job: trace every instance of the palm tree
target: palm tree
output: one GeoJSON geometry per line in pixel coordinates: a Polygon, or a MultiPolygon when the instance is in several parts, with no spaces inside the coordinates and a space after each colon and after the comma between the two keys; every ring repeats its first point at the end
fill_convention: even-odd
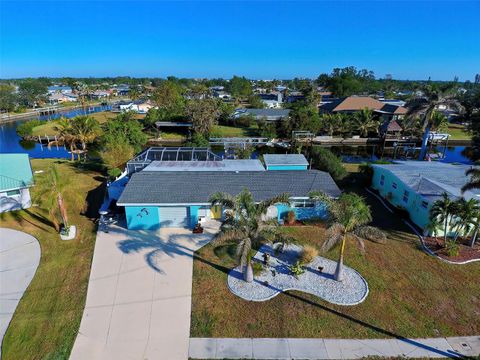
{"type": "Polygon", "coordinates": [[[343,193],[338,200],[329,201],[328,205],[332,223],[327,232],[327,238],[321,249],[325,252],[337,245],[341,245],[340,254],[334,277],[338,281],[343,281],[343,262],[346,242],[347,238],[352,238],[356,240],[363,251],[364,249],[364,243],[361,235],[366,224],[372,220],[371,212],[369,207],[361,196],[353,193],[343,193]]]}
{"type": "Polygon", "coordinates": [[[51,220],[57,232],[60,231],[60,225],[57,219],[57,214],[59,214],[62,220],[63,228],[67,230],[69,226],[68,221],[68,217],[63,195],[68,185],[67,179],[65,176],[61,176],[56,165],[52,164],[45,173],[44,176],[40,177],[36,184],[36,188],[38,189],[36,197],[42,208],[47,209],[51,220]]]}
{"type": "Polygon", "coordinates": [[[480,187],[480,168],[473,168],[473,167],[466,171],[466,176],[470,176],[469,182],[462,187],[462,192],[465,192],[469,190],[475,189],[479,189],[480,187]]]}
{"type": "Polygon", "coordinates": [[[98,122],[95,118],[88,116],[77,116],[71,120],[71,125],[76,139],[81,143],[82,149],[84,153],[84,158],[86,158],[87,144],[92,142],[96,139],[100,132],[100,126],[98,122]]]}
{"type": "Polygon", "coordinates": [[[360,132],[361,137],[366,137],[369,133],[374,131],[378,133],[379,125],[380,125],[379,121],[374,118],[372,110],[368,109],[369,108],[365,108],[360,111],[354,114],[354,117],[353,117],[355,125],[355,129],[360,132]]]}
{"type": "Polygon", "coordinates": [[[249,282],[253,281],[253,273],[251,262],[250,254],[252,247],[256,247],[263,241],[270,239],[275,232],[276,226],[278,225],[276,219],[270,220],[266,219],[266,214],[269,207],[278,203],[289,204],[289,194],[284,194],[257,203],[250,192],[246,188],[236,196],[221,192],[214,193],[210,198],[211,206],[220,205],[227,210],[227,217],[224,223],[222,224],[220,233],[215,237],[215,242],[237,241],[237,254],[239,265],[242,267],[245,281],[249,282]]]}
{"type": "Polygon", "coordinates": [[[435,202],[430,210],[430,221],[436,221],[443,224],[444,238],[445,245],[447,241],[447,229],[449,224],[452,224],[454,217],[458,211],[458,203],[452,200],[445,191],[442,195],[442,198],[436,201],[435,202]]]}
{"type": "Polygon", "coordinates": [[[60,138],[64,143],[68,145],[71,155],[71,161],[75,160],[74,156],[76,149],[76,145],[78,141],[77,135],[75,130],[74,130],[70,121],[64,118],[62,118],[57,124],[54,128],[58,133],[60,138]]]}
{"type": "MultiPolygon", "coordinates": [[[[437,86],[429,85],[424,86],[423,91],[427,101],[411,107],[409,115],[415,117],[423,113],[423,122],[422,129],[423,135],[421,152],[420,150],[419,160],[424,160],[427,150],[427,145],[431,129],[433,124],[431,120],[435,120],[433,113],[435,112],[436,106],[443,103],[450,104],[456,102],[454,95],[450,95],[450,93],[453,88],[453,84],[441,89],[437,86]]],[[[425,100],[424,96],[423,100],[425,100]]]]}
{"type": "Polygon", "coordinates": [[[462,235],[467,236],[476,226],[477,220],[480,214],[480,202],[475,199],[464,200],[466,199],[462,198],[457,202],[458,209],[457,214],[458,219],[457,224],[455,238],[454,240],[455,242],[462,231],[462,235]]]}

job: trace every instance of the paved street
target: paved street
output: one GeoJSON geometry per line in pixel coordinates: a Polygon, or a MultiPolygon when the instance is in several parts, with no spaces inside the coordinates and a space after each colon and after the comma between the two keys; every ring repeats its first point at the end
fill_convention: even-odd
{"type": "Polygon", "coordinates": [[[20,300],[31,281],[39,264],[41,251],[37,239],[30,235],[20,231],[4,228],[0,228],[0,351],[3,338],[17,306],[20,300]]]}
{"type": "Polygon", "coordinates": [[[79,332],[72,351],[71,359],[167,359],[171,360],[187,359],[189,343],[193,260],[193,252],[211,240],[218,227],[218,223],[212,223],[210,227],[206,226],[206,234],[192,234],[190,230],[166,228],[158,231],[130,231],[115,225],[109,227],[109,232],[98,231],[85,308],[79,332]]]}

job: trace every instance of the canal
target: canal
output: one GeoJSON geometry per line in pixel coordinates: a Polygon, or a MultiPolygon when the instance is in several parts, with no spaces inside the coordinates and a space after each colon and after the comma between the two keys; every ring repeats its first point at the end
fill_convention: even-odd
{"type": "MultiPolygon", "coordinates": [[[[52,146],[51,148],[34,141],[26,141],[21,139],[16,132],[16,129],[19,124],[29,120],[19,120],[17,121],[7,122],[0,125],[0,153],[26,153],[33,158],[70,158],[70,155],[66,149],[62,146],[52,146]]],[[[81,108],[50,114],[34,118],[44,121],[48,121],[62,117],[71,118],[80,115],[84,115],[85,111],[81,108]]],[[[111,106],[97,106],[91,107],[85,112],[88,114],[110,110],[111,106]]]]}

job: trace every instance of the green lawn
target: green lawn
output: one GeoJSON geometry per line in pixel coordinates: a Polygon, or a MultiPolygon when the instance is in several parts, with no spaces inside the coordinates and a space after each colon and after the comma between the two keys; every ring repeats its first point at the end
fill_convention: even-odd
{"type": "MultiPolygon", "coordinates": [[[[478,334],[480,330],[478,318],[480,311],[480,263],[465,265],[449,265],[425,254],[419,247],[419,242],[402,221],[385,210],[378,201],[363,190],[358,180],[348,188],[363,194],[371,206],[374,216],[374,224],[387,231],[389,239],[386,245],[367,242],[364,257],[359,253],[354,243],[347,243],[345,263],[359,271],[369,283],[370,293],[365,302],[357,306],[345,307],[330,304],[314,296],[294,291],[281,294],[267,302],[247,302],[231,294],[226,285],[227,272],[234,266],[234,250],[232,246],[215,247],[210,244],[198,251],[194,262],[191,337],[291,337],[324,338],[383,338],[393,336],[418,337],[429,337],[478,334]]],[[[291,234],[301,243],[320,247],[325,237],[325,225],[317,226],[285,227],[281,229],[291,234]]],[[[325,257],[336,259],[339,250],[331,250],[325,257]]],[[[356,169],[352,166],[348,166],[349,171],[356,169]]]]}
{"type": "MultiPolygon", "coordinates": [[[[18,306],[5,336],[2,347],[2,359],[23,359],[67,359],[71,350],[78,330],[84,307],[97,227],[94,220],[98,213],[98,209],[104,193],[103,178],[99,173],[77,169],[71,162],[51,159],[32,159],[33,170],[45,170],[53,162],[57,163],[62,176],[69,177],[75,186],[64,194],[65,201],[71,223],[77,226],[78,237],[72,241],[61,241],[43,210],[37,207],[19,211],[0,214],[0,226],[25,231],[38,239],[41,247],[41,262],[34,277],[18,306]]],[[[31,191],[35,196],[35,187],[31,191]]],[[[43,174],[36,174],[36,179],[43,174]]]]}
{"type": "Polygon", "coordinates": [[[258,126],[255,124],[249,127],[235,127],[231,126],[215,125],[211,133],[211,137],[252,137],[259,136],[258,130],[258,126]]]}
{"type": "Polygon", "coordinates": [[[451,135],[449,140],[471,140],[471,134],[468,133],[463,125],[457,124],[449,124],[447,132],[451,135]]]}

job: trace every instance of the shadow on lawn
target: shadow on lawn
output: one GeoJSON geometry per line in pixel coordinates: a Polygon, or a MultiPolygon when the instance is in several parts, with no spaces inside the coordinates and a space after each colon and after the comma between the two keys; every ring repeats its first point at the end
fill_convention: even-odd
{"type": "Polygon", "coordinates": [[[445,357],[470,359],[471,358],[454,351],[443,351],[430,346],[426,345],[414,340],[406,338],[402,336],[381,328],[375,325],[370,324],[364,321],[330,308],[324,305],[315,302],[293,293],[289,292],[284,292],[285,295],[295,299],[303,302],[309,305],[317,307],[325,311],[352,322],[372,330],[376,332],[396,339],[417,347],[437,354],[445,357]]]}

